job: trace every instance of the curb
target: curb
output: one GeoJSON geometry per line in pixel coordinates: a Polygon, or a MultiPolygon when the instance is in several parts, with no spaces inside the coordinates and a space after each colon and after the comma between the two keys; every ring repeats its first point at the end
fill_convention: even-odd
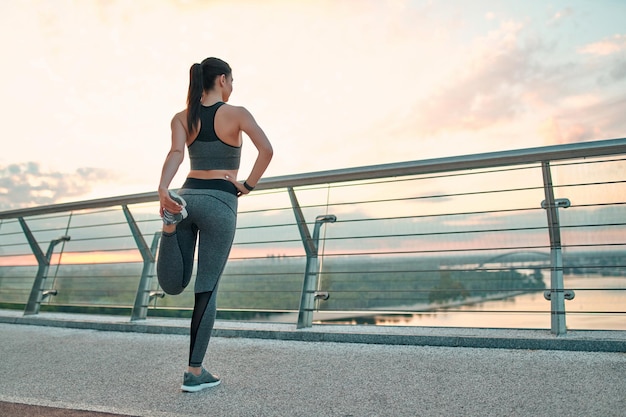
{"type": "MultiPolygon", "coordinates": [[[[355,332],[331,332],[317,329],[293,330],[266,330],[239,328],[240,329],[221,327],[216,324],[213,333],[214,337],[260,339],[311,342],[355,343],[370,344],[403,345],[503,349],[548,350],[626,353],[626,340],[603,338],[586,338],[580,339],[554,336],[548,333],[541,337],[506,337],[507,329],[501,329],[502,336],[430,335],[368,333],[360,332],[355,325],[355,332]]],[[[70,320],[35,317],[0,317],[0,323],[54,327],[88,330],[161,334],[188,335],[189,331],[187,326],[150,324],[143,322],[98,322],[86,320],[70,320]]]]}

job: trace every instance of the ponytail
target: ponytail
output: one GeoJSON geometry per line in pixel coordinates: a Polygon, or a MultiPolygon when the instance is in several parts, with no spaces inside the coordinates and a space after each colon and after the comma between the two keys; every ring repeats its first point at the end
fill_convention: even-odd
{"type": "Polygon", "coordinates": [[[203,90],[202,65],[195,63],[190,67],[190,80],[187,101],[187,125],[189,134],[194,131],[198,125],[200,114],[201,99],[203,90]]]}
{"type": "Polygon", "coordinates": [[[216,78],[221,75],[229,75],[233,72],[230,67],[226,62],[214,57],[204,59],[201,64],[196,63],[191,66],[190,71],[190,80],[187,101],[187,125],[189,134],[195,130],[198,126],[200,119],[201,100],[203,91],[209,91],[214,87],[216,78]]]}

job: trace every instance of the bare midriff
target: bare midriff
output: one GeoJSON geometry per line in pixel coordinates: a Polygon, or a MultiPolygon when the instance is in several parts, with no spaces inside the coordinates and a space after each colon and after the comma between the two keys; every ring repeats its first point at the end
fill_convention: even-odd
{"type": "Polygon", "coordinates": [[[237,179],[238,170],[191,170],[187,176],[188,178],[207,179],[224,179],[232,181],[236,181],[237,179]]]}

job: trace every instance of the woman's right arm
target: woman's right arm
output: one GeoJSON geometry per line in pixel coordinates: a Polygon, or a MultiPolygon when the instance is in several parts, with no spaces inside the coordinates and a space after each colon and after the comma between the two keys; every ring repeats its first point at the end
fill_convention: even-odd
{"type": "Polygon", "coordinates": [[[170,197],[168,191],[170,184],[184,159],[185,148],[187,133],[179,113],[171,120],[172,143],[164,163],[158,188],[160,203],[160,214],[162,215],[163,209],[167,209],[170,213],[178,213],[183,208],[170,197]]]}

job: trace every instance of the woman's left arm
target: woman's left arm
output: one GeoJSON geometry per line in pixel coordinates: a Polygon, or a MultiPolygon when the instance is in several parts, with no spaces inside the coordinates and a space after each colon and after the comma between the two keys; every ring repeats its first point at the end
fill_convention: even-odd
{"type": "MultiPolygon", "coordinates": [[[[258,151],[257,157],[252,169],[245,182],[251,187],[255,187],[267,168],[273,156],[273,149],[271,144],[265,133],[257,123],[254,118],[245,108],[241,107],[240,110],[240,129],[248,135],[258,151]]],[[[240,189],[244,195],[250,191],[244,188],[245,192],[240,189]]]]}

